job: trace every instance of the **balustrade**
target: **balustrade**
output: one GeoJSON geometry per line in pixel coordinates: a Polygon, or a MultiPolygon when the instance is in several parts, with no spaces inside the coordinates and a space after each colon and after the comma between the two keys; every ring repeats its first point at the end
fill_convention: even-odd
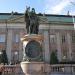
{"type": "MultiPolygon", "coordinates": [[[[42,71],[46,74],[44,75],[57,75],[55,74],[60,75],[75,75],[75,65],[73,64],[62,64],[50,65],[46,65],[44,64],[45,69],[44,67],[42,71]]],[[[1,72],[2,70],[2,75],[24,75],[21,69],[20,65],[5,65],[1,67],[0,70],[1,72]]]]}

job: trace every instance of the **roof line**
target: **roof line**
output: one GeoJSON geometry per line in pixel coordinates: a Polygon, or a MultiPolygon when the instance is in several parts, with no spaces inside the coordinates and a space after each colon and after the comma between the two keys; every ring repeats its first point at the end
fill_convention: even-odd
{"type": "MultiPolygon", "coordinates": [[[[13,13],[0,13],[0,15],[11,15],[13,13]]],[[[23,13],[20,13],[14,12],[13,15],[23,15],[23,13]]]]}
{"type": "MultiPolygon", "coordinates": [[[[47,16],[51,16],[56,17],[54,16],[59,17],[73,17],[71,16],[75,17],[74,15],[65,15],[53,14],[44,14],[40,13],[36,15],[40,16],[44,16],[42,15],[47,16]]],[[[13,12],[13,16],[14,15],[24,15],[24,13],[13,12]]],[[[0,15],[11,15],[12,13],[0,13],[0,15]]]]}
{"type": "Polygon", "coordinates": [[[56,17],[54,16],[59,17],[73,17],[71,16],[75,17],[74,15],[64,15],[52,14],[42,14],[40,13],[36,15],[40,16],[44,16],[42,15],[47,16],[51,16],[56,17]]]}

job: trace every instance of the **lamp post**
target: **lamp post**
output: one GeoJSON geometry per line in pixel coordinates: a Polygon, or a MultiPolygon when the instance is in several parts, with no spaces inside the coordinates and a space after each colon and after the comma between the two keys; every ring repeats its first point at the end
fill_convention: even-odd
{"type": "Polygon", "coordinates": [[[65,63],[66,61],[66,56],[63,56],[63,59],[65,63]]]}
{"type": "Polygon", "coordinates": [[[15,58],[15,62],[16,64],[18,52],[16,51],[14,52],[15,58]]]}
{"type": "Polygon", "coordinates": [[[2,52],[0,50],[0,55],[2,55],[2,52]]]}
{"type": "Polygon", "coordinates": [[[3,54],[1,50],[0,53],[0,64],[1,64],[3,60],[2,55],[3,54]]]}

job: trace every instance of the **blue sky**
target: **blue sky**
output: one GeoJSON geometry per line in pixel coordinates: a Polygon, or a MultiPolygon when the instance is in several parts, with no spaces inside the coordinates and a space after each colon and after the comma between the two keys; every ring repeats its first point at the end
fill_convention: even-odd
{"type": "Polygon", "coordinates": [[[41,13],[54,14],[67,14],[68,10],[69,11],[71,15],[75,15],[75,0],[0,0],[0,12],[3,13],[8,13],[14,11],[15,12],[24,13],[26,8],[26,6],[30,6],[31,8],[34,7],[37,13],[41,13]],[[73,1],[73,5],[72,3],[73,1]]]}

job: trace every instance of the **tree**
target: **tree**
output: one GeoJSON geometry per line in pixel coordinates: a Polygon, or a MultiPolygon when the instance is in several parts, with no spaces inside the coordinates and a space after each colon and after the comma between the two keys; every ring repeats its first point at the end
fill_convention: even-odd
{"type": "Polygon", "coordinates": [[[2,53],[0,55],[0,63],[6,64],[7,63],[8,63],[7,55],[5,50],[2,50],[2,53]]]}
{"type": "Polygon", "coordinates": [[[50,58],[50,64],[57,64],[58,63],[58,59],[56,53],[57,52],[52,51],[50,58]]]}

